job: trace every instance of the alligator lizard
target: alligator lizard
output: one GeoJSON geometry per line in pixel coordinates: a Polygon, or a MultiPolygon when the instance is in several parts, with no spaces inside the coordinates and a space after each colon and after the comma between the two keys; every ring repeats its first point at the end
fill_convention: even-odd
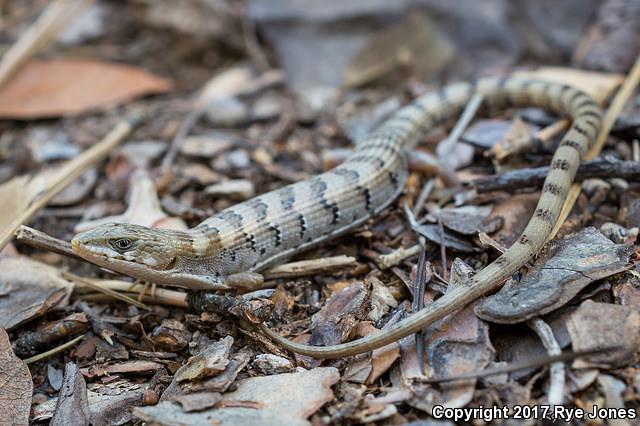
{"type": "Polygon", "coordinates": [[[556,150],[536,209],[523,233],[513,246],[474,276],[471,281],[448,292],[424,309],[411,315],[387,330],[350,342],[328,347],[317,347],[293,343],[270,330],[264,324],[259,327],[272,338],[289,350],[319,358],[333,358],[358,354],[376,349],[417,331],[494,289],[538,252],[545,242],[556,221],[581,159],[594,142],[602,121],[601,110],[592,98],[577,89],[560,84],[505,77],[480,80],[474,83],[457,83],[420,97],[397,112],[354,149],[354,153],[341,165],[313,178],[284,187],[221,211],[188,231],[160,230],[125,224],[108,224],[75,236],[71,244],[77,254],[91,262],[115,271],[161,284],[197,289],[225,289],[249,286],[259,278],[258,271],[287,257],[358,227],[390,204],[402,191],[408,173],[404,150],[429,129],[455,116],[476,92],[482,94],[487,106],[497,107],[534,105],[572,117],[573,123],[556,150]]]}

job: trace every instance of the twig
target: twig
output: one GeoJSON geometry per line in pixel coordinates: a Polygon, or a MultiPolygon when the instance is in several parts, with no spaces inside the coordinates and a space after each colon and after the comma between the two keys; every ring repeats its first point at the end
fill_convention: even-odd
{"type": "Polygon", "coordinates": [[[578,352],[567,352],[556,355],[529,359],[514,363],[510,365],[490,368],[484,370],[456,376],[431,379],[425,380],[426,383],[440,383],[453,381],[474,379],[486,377],[499,374],[504,374],[525,369],[540,367],[557,362],[564,362],[572,360],[576,358],[615,350],[617,348],[607,348],[578,352]]]}
{"type": "MultiPolygon", "coordinates": [[[[550,405],[559,405],[563,402],[565,382],[565,367],[563,362],[553,362],[550,367],[550,385],[548,393],[548,400],[550,405]]],[[[540,318],[533,318],[526,322],[532,330],[536,333],[547,351],[548,355],[552,356],[561,354],[562,350],[552,331],[551,327],[540,318]]]]}
{"type": "Polygon", "coordinates": [[[425,203],[432,191],[435,184],[435,179],[432,178],[427,180],[420,193],[416,201],[414,206],[413,211],[414,216],[418,217],[425,203]]]}
{"type": "MultiPolygon", "coordinates": [[[[421,249],[418,261],[417,267],[412,306],[414,314],[424,308],[424,296],[427,279],[426,258],[426,254],[425,241],[424,237],[420,237],[420,243],[421,249]]],[[[424,354],[425,338],[424,329],[415,334],[415,342],[417,358],[421,374],[425,376],[424,365],[424,354]]]]}
{"type": "Polygon", "coordinates": [[[560,119],[549,125],[541,129],[534,134],[534,139],[539,141],[543,143],[546,143],[550,141],[558,134],[569,127],[570,123],[569,119],[560,119]]]}
{"type": "MultiPolygon", "coordinates": [[[[608,136],[615,122],[628,100],[634,92],[640,80],[640,56],[638,56],[635,63],[621,87],[616,94],[610,106],[605,115],[602,127],[593,146],[584,158],[590,160],[598,156],[601,151],[608,136]]],[[[547,240],[553,239],[567,218],[580,192],[581,188],[580,184],[573,184],[567,196],[560,215],[553,229],[547,240]]]]}
{"type": "MultiPolygon", "coordinates": [[[[480,178],[464,183],[477,191],[477,193],[482,193],[500,190],[512,190],[526,188],[541,188],[545,178],[549,171],[549,167],[541,167],[537,168],[528,168],[515,170],[497,175],[480,178]]],[[[621,161],[611,157],[605,157],[585,162],[578,169],[575,180],[580,181],[591,178],[608,178],[615,177],[633,181],[640,179],[640,163],[633,161],[621,161]]]]}
{"type": "Polygon", "coordinates": [[[443,225],[442,220],[438,219],[438,229],[440,236],[441,243],[440,244],[441,264],[442,272],[442,276],[446,283],[449,281],[448,269],[447,266],[446,247],[444,226],[443,225]]]}
{"type": "Polygon", "coordinates": [[[15,240],[30,245],[30,246],[46,250],[73,258],[81,259],[72,249],[69,242],[52,237],[45,233],[27,226],[22,224],[15,233],[15,240]]]}
{"type": "Polygon", "coordinates": [[[173,139],[170,146],[162,160],[161,168],[167,170],[173,163],[177,155],[184,143],[184,141],[199,118],[204,114],[204,107],[197,107],[188,113],[187,117],[182,122],[173,139]]]}
{"type": "Polygon", "coordinates": [[[447,138],[440,142],[436,148],[436,154],[439,161],[442,164],[444,169],[450,172],[449,175],[455,176],[452,172],[450,158],[454,151],[456,144],[461,136],[475,116],[484,99],[483,95],[479,94],[474,94],[467,104],[461,116],[458,120],[447,138]]]}
{"type": "Polygon", "coordinates": [[[141,309],[149,311],[150,310],[149,306],[123,294],[119,293],[100,284],[95,282],[92,279],[84,278],[68,272],[63,272],[62,275],[64,278],[87,287],[111,297],[122,301],[129,304],[136,306],[141,309]]]}
{"type": "Polygon", "coordinates": [[[390,253],[384,255],[380,255],[378,261],[378,266],[382,271],[396,265],[407,259],[415,256],[419,254],[421,249],[419,243],[408,248],[401,247],[394,251],[390,253]]]}
{"type": "Polygon", "coordinates": [[[256,28],[254,23],[248,16],[246,3],[242,3],[240,13],[240,17],[243,40],[247,54],[258,69],[263,72],[268,70],[271,68],[267,58],[258,41],[256,28]]]}
{"type": "Polygon", "coordinates": [[[0,61],[0,87],[4,86],[19,68],[30,58],[38,52],[46,48],[49,44],[55,40],[57,35],[80,13],[94,1],[91,0],[58,0],[50,4],[46,8],[39,17],[19,38],[4,55],[0,61]]]}
{"type": "MultiPolygon", "coordinates": [[[[141,299],[148,303],[161,304],[172,306],[187,308],[186,293],[178,291],[165,289],[155,289],[152,296],[143,293],[146,287],[141,284],[133,284],[129,282],[117,280],[93,279],[94,284],[108,290],[132,294],[136,296],[142,295],[141,299]]],[[[76,286],[76,290],[82,290],[85,286],[84,282],[79,282],[76,286]]]]}
{"type": "Polygon", "coordinates": [[[4,229],[0,231],[0,250],[4,248],[12,238],[16,230],[23,224],[27,222],[59,192],[70,184],[85,172],[88,168],[108,155],[130,132],[138,119],[137,117],[129,121],[121,121],[98,143],[71,160],[67,162],[59,168],[48,184],[48,186],[39,197],[32,201],[25,211],[19,213],[17,217],[4,229]]]}
{"type": "Polygon", "coordinates": [[[269,269],[263,272],[264,279],[289,278],[313,275],[332,272],[357,266],[357,262],[355,258],[349,256],[341,255],[331,257],[293,262],[276,266],[269,269]]]}
{"type": "Polygon", "coordinates": [[[52,349],[25,359],[22,361],[26,364],[33,363],[57,354],[64,351],[69,348],[73,346],[86,336],[83,334],[62,345],[56,347],[52,349]]]}

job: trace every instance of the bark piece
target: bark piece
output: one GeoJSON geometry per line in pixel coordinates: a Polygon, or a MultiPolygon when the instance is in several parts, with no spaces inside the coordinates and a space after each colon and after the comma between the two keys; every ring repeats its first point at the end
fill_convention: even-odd
{"type": "Polygon", "coordinates": [[[577,311],[573,314],[568,323],[568,329],[572,339],[572,347],[575,352],[601,349],[605,350],[603,353],[589,356],[576,361],[576,365],[581,366],[612,368],[623,366],[632,362],[640,341],[640,313],[631,307],[604,303],[598,303],[588,300],[581,304],[577,311]]]}
{"type": "Polygon", "coordinates": [[[70,362],[65,365],[65,372],[62,389],[60,391],[56,406],[56,410],[51,421],[50,425],[55,426],[62,426],[70,424],[77,425],[88,425],[90,420],[90,415],[87,397],[87,391],[86,384],[82,375],[77,367],[74,363],[70,362]]]}

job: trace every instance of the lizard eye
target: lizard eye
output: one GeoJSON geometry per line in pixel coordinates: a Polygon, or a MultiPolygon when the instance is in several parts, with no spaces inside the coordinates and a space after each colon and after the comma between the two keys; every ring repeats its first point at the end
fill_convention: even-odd
{"type": "Polygon", "coordinates": [[[125,251],[129,249],[133,246],[133,241],[129,239],[125,238],[120,238],[122,239],[118,239],[110,240],[109,242],[112,247],[118,251],[125,251]]]}

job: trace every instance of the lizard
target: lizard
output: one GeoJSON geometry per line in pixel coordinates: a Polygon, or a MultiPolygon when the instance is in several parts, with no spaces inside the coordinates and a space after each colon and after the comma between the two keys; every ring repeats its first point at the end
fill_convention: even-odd
{"type": "Polygon", "coordinates": [[[265,323],[257,327],[287,350],[318,358],[336,358],[368,352],[410,335],[496,289],[509,277],[540,251],[556,222],[581,160],[594,142],[602,123],[602,113],[596,101],[583,92],[569,85],[505,76],[487,78],[465,83],[455,83],[417,97],[413,102],[401,108],[368,136],[342,164],[326,172],[251,199],[219,212],[193,228],[183,231],[154,229],[128,224],[107,224],[79,234],[72,239],[72,249],[82,258],[111,270],[155,283],[183,287],[193,290],[225,290],[251,287],[260,281],[259,271],[286,258],[357,228],[391,204],[401,193],[408,175],[406,149],[416,143],[418,138],[433,127],[444,123],[459,113],[474,94],[481,94],[488,108],[537,106],[572,118],[572,125],[562,138],[552,158],[536,209],[519,239],[507,250],[477,273],[466,283],[451,290],[421,310],[410,315],[390,328],[349,342],[323,347],[295,343],[271,330],[265,323]]]}

